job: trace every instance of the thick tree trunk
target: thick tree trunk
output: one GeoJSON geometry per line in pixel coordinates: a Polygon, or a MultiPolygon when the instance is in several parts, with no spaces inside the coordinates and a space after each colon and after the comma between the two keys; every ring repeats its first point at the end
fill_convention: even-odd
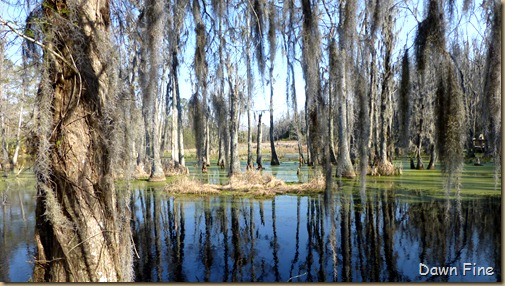
{"type": "Polygon", "coordinates": [[[392,16],[388,15],[384,23],[383,32],[384,43],[386,48],[384,62],[384,71],[381,94],[380,97],[381,106],[380,119],[380,130],[379,147],[378,174],[387,176],[394,175],[395,171],[391,161],[388,155],[388,147],[390,144],[390,125],[392,117],[391,98],[391,89],[393,72],[391,65],[391,58],[393,38],[392,31],[392,16]]]}
{"type": "Polygon", "coordinates": [[[154,0],[146,4],[147,10],[147,28],[148,32],[147,43],[149,51],[149,80],[145,89],[144,100],[146,111],[145,110],[146,129],[148,132],[150,153],[151,167],[150,181],[162,181],[166,180],[161,164],[159,134],[159,127],[160,122],[157,115],[157,99],[159,75],[160,53],[160,47],[161,43],[158,39],[161,37],[164,24],[164,14],[162,4],[154,0]]]}
{"type": "Polygon", "coordinates": [[[59,37],[46,37],[45,46],[53,50],[55,46],[67,47],[59,50],[66,63],[46,50],[44,57],[47,68],[40,83],[37,102],[39,111],[38,126],[38,149],[35,168],[37,176],[37,199],[35,239],[37,250],[33,278],[33,282],[108,281],[133,281],[131,232],[126,204],[123,199],[118,198],[112,176],[115,151],[114,133],[115,103],[112,64],[104,61],[110,59],[109,22],[109,2],[105,0],[91,0],[81,1],[62,1],[46,1],[42,4],[46,17],[45,31],[49,36],[58,33],[59,37]],[[72,31],[68,31],[68,24],[63,27],[61,23],[69,13],[61,13],[56,21],[53,14],[60,11],[68,11],[78,19],[72,31]],[[71,42],[72,37],[78,37],[84,41],[71,42]],[[82,88],[82,95],[75,88],[76,84],[82,88]],[[50,38],[58,42],[49,42],[50,38]],[[77,64],[72,66],[74,58],[77,64]]]}
{"type": "MultiPolygon", "coordinates": [[[[196,24],[195,34],[196,38],[195,53],[194,60],[195,72],[198,84],[197,88],[201,96],[198,100],[195,122],[195,129],[196,145],[198,161],[198,165],[201,166],[204,162],[208,161],[207,155],[208,156],[205,144],[206,138],[205,126],[207,118],[207,83],[208,67],[205,50],[207,43],[207,36],[204,22],[203,21],[201,9],[199,0],[193,0],[192,7],[193,17],[196,24]]],[[[204,8],[205,10],[205,2],[203,2],[204,8]]],[[[199,97],[198,93],[196,96],[199,97]]]]}
{"type": "Polygon", "coordinates": [[[339,87],[338,94],[339,98],[338,107],[339,105],[338,120],[339,143],[338,154],[338,159],[336,177],[355,177],[355,173],[350,158],[350,154],[348,142],[347,115],[346,92],[347,94],[346,79],[346,53],[344,49],[340,49],[339,59],[337,64],[338,72],[337,80],[338,80],[337,86],[339,87]]]}
{"type": "Polygon", "coordinates": [[[435,145],[433,144],[431,144],[430,149],[430,161],[429,161],[427,169],[430,170],[434,170],[435,168],[435,145]]]}

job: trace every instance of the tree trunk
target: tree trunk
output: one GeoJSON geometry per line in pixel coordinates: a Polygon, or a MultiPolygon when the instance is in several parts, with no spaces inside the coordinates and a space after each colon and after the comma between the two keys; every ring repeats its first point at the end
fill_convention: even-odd
{"type": "Polygon", "coordinates": [[[435,148],[434,144],[431,144],[430,149],[430,161],[429,161],[427,169],[430,170],[434,170],[435,168],[435,148]]]}
{"type": "MultiPolygon", "coordinates": [[[[252,144],[252,122],[251,113],[253,101],[252,99],[253,91],[253,76],[251,64],[250,52],[251,42],[252,40],[250,34],[248,32],[246,42],[247,40],[246,47],[246,61],[247,83],[247,124],[248,128],[247,139],[247,169],[250,170],[254,169],[253,163],[252,144]]],[[[247,17],[246,22],[247,26],[247,30],[250,31],[250,17],[247,17]]],[[[250,11],[248,11],[248,15],[251,15],[250,11]]]]}
{"type": "Polygon", "coordinates": [[[330,160],[332,164],[336,164],[337,162],[335,154],[334,141],[335,143],[334,128],[334,98],[336,91],[337,69],[336,67],[337,63],[337,47],[336,42],[333,38],[329,46],[329,62],[330,60],[329,69],[329,79],[328,102],[328,129],[329,143],[328,141],[329,148],[329,152],[330,160]]]}
{"type": "Polygon", "coordinates": [[[208,112],[206,112],[205,121],[205,162],[207,166],[210,166],[210,146],[211,142],[209,124],[209,117],[208,112]]]}
{"type": "Polygon", "coordinates": [[[1,124],[0,122],[1,136],[1,149],[2,155],[1,162],[1,166],[4,172],[4,176],[7,176],[8,172],[11,168],[9,161],[8,149],[6,139],[6,137],[5,118],[3,110],[0,117],[1,124]]]}
{"type": "Polygon", "coordinates": [[[173,74],[174,78],[174,86],[175,92],[172,93],[176,101],[177,119],[177,145],[179,158],[179,164],[185,167],[184,146],[184,138],[183,134],[184,130],[182,118],[182,107],[179,88],[178,75],[178,62],[177,53],[173,53],[174,60],[173,58],[174,64],[173,74]]]}
{"type": "Polygon", "coordinates": [[[262,134],[262,114],[260,111],[258,118],[257,137],[257,152],[256,150],[257,157],[256,162],[258,166],[258,169],[262,170],[262,156],[261,152],[262,134]]]}
{"type": "Polygon", "coordinates": [[[275,149],[274,130],[274,126],[273,128],[274,123],[273,118],[273,67],[270,67],[270,126],[269,133],[271,152],[271,165],[280,165],[280,163],[275,149]]]}
{"type": "Polygon", "coordinates": [[[157,101],[159,75],[160,53],[160,47],[161,43],[159,39],[162,35],[162,31],[164,24],[164,14],[162,4],[154,0],[151,2],[146,3],[147,13],[147,28],[148,33],[147,42],[147,47],[149,51],[149,79],[145,91],[143,104],[146,104],[145,111],[146,128],[148,136],[150,152],[149,155],[151,162],[151,168],[150,181],[165,181],[166,179],[161,164],[159,134],[159,123],[156,100],[157,101]]]}
{"type": "Polygon", "coordinates": [[[420,170],[424,169],[424,165],[422,161],[421,155],[422,141],[423,119],[422,117],[423,115],[424,107],[424,103],[421,107],[420,115],[421,117],[419,121],[419,127],[417,136],[416,151],[416,158],[417,160],[416,169],[420,170]]]}
{"type": "Polygon", "coordinates": [[[233,76],[234,72],[232,65],[228,65],[228,69],[229,79],[228,79],[230,91],[230,141],[230,151],[231,159],[230,157],[229,176],[231,176],[240,173],[240,163],[238,151],[238,109],[238,102],[239,100],[238,95],[238,91],[236,90],[236,86],[233,86],[231,78],[233,76]]]}
{"type": "Polygon", "coordinates": [[[393,40],[392,29],[392,15],[386,15],[387,19],[384,21],[383,34],[385,48],[384,67],[384,71],[381,94],[380,97],[381,106],[380,118],[380,130],[379,147],[378,174],[387,176],[395,174],[394,167],[388,156],[388,149],[390,138],[389,132],[388,132],[392,116],[392,108],[390,108],[391,102],[391,89],[393,72],[391,65],[391,57],[393,40]]]}
{"type": "Polygon", "coordinates": [[[294,69],[293,65],[289,59],[288,60],[288,66],[290,69],[292,79],[291,82],[291,91],[293,107],[294,120],[296,135],[297,133],[297,143],[300,162],[302,165],[305,161],[302,146],[301,139],[302,141],[302,135],[300,129],[300,121],[298,111],[297,99],[295,83],[295,76],[294,69]]]}
{"type": "MultiPolygon", "coordinates": [[[[175,162],[179,162],[180,158],[179,153],[179,140],[178,135],[179,137],[178,112],[178,98],[176,95],[175,88],[174,88],[177,77],[174,72],[177,68],[176,63],[174,69],[174,61],[177,61],[177,58],[176,59],[172,59],[172,75],[173,79],[172,84],[172,107],[171,105],[172,113],[172,124],[171,137],[172,159],[175,162]]],[[[177,53],[175,56],[177,57],[177,53]]]]}
{"type": "Polygon", "coordinates": [[[23,107],[21,106],[19,114],[19,118],[17,130],[16,135],[16,144],[14,154],[12,158],[12,169],[15,169],[17,166],[19,153],[20,147],[20,140],[22,121],[23,107]]]}
{"type": "Polygon", "coordinates": [[[346,58],[346,53],[344,49],[340,49],[340,53],[338,62],[337,66],[338,70],[337,85],[339,88],[338,92],[339,100],[338,104],[339,108],[338,117],[339,146],[338,151],[338,159],[336,177],[355,177],[355,173],[350,159],[350,153],[348,144],[347,115],[346,92],[347,94],[346,79],[346,70],[345,66],[346,58]]]}
{"type": "MultiPolygon", "coordinates": [[[[307,158],[306,162],[308,166],[313,166],[313,164],[311,152],[311,143],[310,136],[311,134],[309,129],[308,116],[308,104],[306,99],[305,104],[305,126],[307,151],[307,158]]],[[[307,92],[307,88],[306,87],[305,92],[307,92]]]]}
{"type": "Polygon", "coordinates": [[[46,63],[39,88],[37,103],[40,115],[38,119],[38,149],[36,161],[37,195],[35,240],[37,251],[33,276],[33,282],[66,282],[133,281],[132,247],[127,202],[117,196],[112,176],[115,151],[114,123],[116,115],[114,109],[116,100],[112,64],[103,60],[110,60],[109,22],[109,1],[91,0],[84,1],[70,0],[61,2],[45,1],[42,6],[46,16],[44,30],[46,34],[44,59],[46,63]],[[60,25],[70,14],[78,19],[68,31],[69,25],[60,25]],[[60,49],[63,60],[49,51],[58,46],[67,48],[60,49]],[[75,91],[76,82],[82,89],[82,95],[75,91]],[[56,20],[53,13],[60,13],[56,20]],[[84,41],[72,41],[76,37],[84,41]],[[59,37],[50,37],[57,32],[59,37]],[[76,11],[71,7],[80,7],[76,11]],[[77,65],[72,64],[74,58],[77,65]]]}

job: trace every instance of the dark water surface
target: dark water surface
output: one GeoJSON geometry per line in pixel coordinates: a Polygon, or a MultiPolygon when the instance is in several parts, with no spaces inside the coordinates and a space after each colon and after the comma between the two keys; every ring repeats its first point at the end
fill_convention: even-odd
{"type": "MultiPolygon", "coordinates": [[[[333,190],[329,196],[320,195],[308,196],[284,195],[268,198],[249,198],[228,196],[188,197],[174,197],[147,186],[135,188],[131,195],[132,224],[137,255],[134,266],[137,281],[292,281],[297,282],[320,281],[464,281],[501,281],[501,196],[478,196],[458,200],[452,194],[446,198],[425,196],[422,191],[402,189],[401,184],[388,184],[367,188],[366,194],[360,192],[357,182],[349,181],[333,190]],[[419,275],[420,262],[432,267],[456,267],[458,275],[446,276],[419,275]],[[472,263],[466,266],[493,267],[493,276],[473,275],[473,267],[464,275],[463,263],[472,263]]],[[[32,180],[11,180],[0,185],[0,281],[29,281],[32,272],[34,252],[34,227],[35,193],[32,180]]]]}
{"type": "Polygon", "coordinates": [[[396,197],[393,190],[376,191],[363,197],[358,194],[336,194],[325,204],[323,196],[295,196],[285,195],[267,199],[258,199],[223,197],[189,198],[172,198],[153,190],[143,190],[135,193],[135,240],[140,258],[135,265],[137,281],[289,281],[375,281],[501,281],[500,233],[501,221],[500,214],[501,202],[495,198],[486,198],[470,201],[454,201],[435,200],[420,202],[408,202],[396,197]],[[432,266],[454,266],[458,268],[458,276],[422,276],[419,272],[419,262],[432,266]],[[470,270],[463,277],[463,262],[494,268],[494,276],[474,276],[470,270]]]}

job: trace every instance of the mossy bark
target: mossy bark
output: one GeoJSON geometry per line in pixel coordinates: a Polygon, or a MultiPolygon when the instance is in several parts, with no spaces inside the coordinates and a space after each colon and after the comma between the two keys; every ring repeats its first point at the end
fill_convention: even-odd
{"type": "Polygon", "coordinates": [[[33,282],[66,282],[133,281],[131,231],[125,202],[117,198],[112,176],[113,159],[115,153],[113,143],[115,114],[113,108],[115,104],[113,71],[110,67],[111,53],[109,37],[109,0],[59,1],[46,0],[42,5],[45,17],[44,31],[48,36],[45,40],[46,49],[44,55],[45,66],[37,97],[38,111],[38,149],[35,169],[37,177],[37,199],[35,240],[37,249],[33,277],[33,282]],[[47,50],[56,48],[60,51],[61,59],[47,50]],[[67,31],[66,22],[72,21],[73,31],[67,31]],[[83,41],[71,41],[81,36],[83,41]],[[56,34],[60,36],[49,37],[56,34]]]}

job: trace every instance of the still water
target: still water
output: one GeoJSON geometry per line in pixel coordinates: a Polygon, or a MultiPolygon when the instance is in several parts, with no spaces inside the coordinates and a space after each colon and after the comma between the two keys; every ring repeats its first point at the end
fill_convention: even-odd
{"type": "MultiPolygon", "coordinates": [[[[335,187],[330,196],[319,195],[309,196],[284,195],[267,198],[251,198],[227,196],[188,197],[170,196],[146,184],[135,187],[131,194],[132,227],[135,244],[135,265],[136,281],[284,281],[302,282],[323,281],[469,281],[501,281],[501,196],[479,196],[461,199],[427,196],[417,190],[405,190],[400,183],[383,184],[368,188],[363,194],[355,181],[347,181],[335,187]],[[446,276],[420,275],[420,263],[433,267],[456,267],[459,275],[446,276]],[[464,275],[463,263],[478,267],[493,267],[493,276],[473,275],[471,270],[464,275]]],[[[34,248],[33,236],[35,207],[33,179],[6,180],[0,187],[1,220],[0,225],[0,281],[30,281],[33,264],[34,248]]]]}

